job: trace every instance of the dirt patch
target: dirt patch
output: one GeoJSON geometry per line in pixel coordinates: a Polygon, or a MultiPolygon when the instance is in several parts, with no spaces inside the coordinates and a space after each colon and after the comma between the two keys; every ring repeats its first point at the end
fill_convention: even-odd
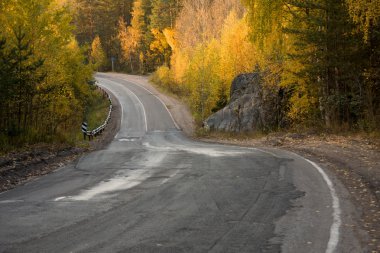
{"type": "Polygon", "coordinates": [[[353,203],[361,215],[361,219],[356,222],[361,225],[363,230],[367,231],[369,236],[368,240],[362,243],[368,246],[370,252],[380,252],[380,140],[377,138],[371,138],[363,136],[315,135],[283,133],[284,134],[273,134],[259,138],[245,137],[242,135],[233,135],[213,133],[209,136],[200,138],[200,140],[208,142],[214,142],[244,146],[265,147],[274,147],[292,151],[318,163],[335,174],[340,181],[344,184],[350,194],[353,203]]]}
{"type": "Polygon", "coordinates": [[[114,96],[110,93],[113,106],[112,116],[104,132],[93,140],[80,143],[76,148],[65,144],[38,144],[25,147],[23,151],[12,152],[0,157],[0,192],[12,189],[18,185],[25,183],[33,179],[52,172],[62,166],[74,161],[79,157],[90,151],[102,149],[110,143],[119,129],[121,112],[120,105],[114,96]]]}

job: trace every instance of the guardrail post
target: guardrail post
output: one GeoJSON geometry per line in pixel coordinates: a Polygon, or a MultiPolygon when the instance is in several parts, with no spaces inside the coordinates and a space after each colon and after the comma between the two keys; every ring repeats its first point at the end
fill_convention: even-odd
{"type": "Polygon", "coordinates": [[[112,103],[110,95],[104,90],[99,86],[96,84],[97,89],[100,89],[104,98],[108,98],[110,104],[109,109],[108,115],[106,119],[102,125],[96,128],[91,131],[88,131],[88,126],[87,122],[83,122],[82,125],[82,130],[84,138],[84,140],[86,140],[86,136],[88,136],[90,142],[94,137],[95,136],[97,136],[103,132],[110,119],[112,111],[112,103]]]}
{"type": "Polygon", "coordinates": [[[81,127],[82,133],[83,131],[84,140],[86,140],[86,137],[88,125],[87,122],[83,122],[81,127]]]}

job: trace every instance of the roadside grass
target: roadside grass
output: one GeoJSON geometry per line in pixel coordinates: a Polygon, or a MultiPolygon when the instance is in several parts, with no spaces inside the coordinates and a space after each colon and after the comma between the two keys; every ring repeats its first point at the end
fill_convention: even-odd
{"type": "MultiPolygon", "coordinates": [[[[47,149],[56,149],[58,150],[67,147],[76,147],[85,149],[89,147],[88,141],[83,141],[83,134],[81,131],[81,126],[79,125],[72,131],[58,131],[56,135],[52,136],[45,136],[43,140],[35,142],[29,141],[30,135],[23,136],[24,140],[18,139],[17,141],[25,144],[21,145],[18,145],[10,143],[6,136],[0,134],[0,157],[12,152],[22,152],[32,150],[37,147],[44,147],[47,149]]],[[[88,99],[86,108],[82,119],[88,123],[88,130],[92,130],[103,124],[108,115],[110,103],[107,96],[99,89],[93,89],[88,99]]],[[[78,115],[78,117],[82,117],[78,115]]]]}
{"type": "Polygon", "coordinates": [[[104,93],[100,90],[95,90],[93,95],[90,99],[87,107],[85,111],[84,119],[88,124],[88,130],[90,131],[95,129],[103,124],[107,118],[110,104],[107,96],[103,94],[104,93]]]}
{"type": "Polygon", "coordinates": [[[158,79],[156,74],[154,72],[153,74],[147,75],[149,82],[154,87],[161,93],[170,97],[172,97],[186,104],[186,98],[177,87],[177,89],[172,88],[169,84],[164,84],[158,79]]]}
{"type": "MultiPolygon", "coordinates": [[[[90,95],[86,101],[86,106],[83,115],[80,117],[82,118],[81,122],[88,122],[88,131],[93,130],[102,125],[108,116],[109,108],[110,103],[106,94],[103,94],[103,91],[92,86],[90,95]]],[[[90,145],[87,137],[85,141],[81,129],[81,123],[79,123],[78,127],[73,131],[65,132],[60,136],[55,136],[55,142],[65,143],[71,147],[75,147],[87,149],[90,145]]]]}

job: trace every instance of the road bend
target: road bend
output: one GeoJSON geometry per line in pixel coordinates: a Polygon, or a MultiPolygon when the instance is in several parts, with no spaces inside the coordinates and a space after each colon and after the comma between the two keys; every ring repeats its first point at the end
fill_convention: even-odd
{"type": "Polygon", "coordinates": [[[197,142],[187,138],[177,127],[165,105],[153,94],[125,75],[107,74],[98,74],[96,78],[101,86],[113,93],[120,103],[122,110],[120,129],[111,144],[106,148],[85,155],[75,162],[45,176],[9,191],[0,194],[0,252],[223,252],[345,252],[348,247],[353,253],[362,251],[356,239],[342,228],[342,203],[335,188],[328,175],[317,165],[294,154],[278,150],[267,150],[197,142]],[[342,242],[342,232],[349,243],[342,242]]]}

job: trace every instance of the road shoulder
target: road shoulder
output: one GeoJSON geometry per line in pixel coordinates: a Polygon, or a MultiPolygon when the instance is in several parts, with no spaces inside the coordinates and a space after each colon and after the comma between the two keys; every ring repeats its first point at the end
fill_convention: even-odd
{"type": "Polygon", "coordinates": [[[113,94],[109,92],[113,106],[112,115],[110,120],[105,130],[101,135],[86,143],[81,143],[86,145],[71,146],[67,144],[39,144],[26,147],[24,151],[20,152],[12,152],[0,157],[0,193],[14,188],[18,186],[55,171],[71,163],[75,163],[81,156],[93,151],[103,149],[113,140],[115,135],[119,130],[121,113],[120,104],[113,94]]]}
{"type": "Polygon", "coordinates": [[[209,137],[202,137],[201,140],[207,142],[214,142],[226,144],[260,148],[265,149],[290,151],[303,157],[315,162],[325,170],[330,176],[334,184],[337,188],[338,194],[342,202],[343,215],[346,222],[343,225],[344,230],[349,232],[341,234],[343,243],[350,244],[349,234],[355,235],[360,241],[363,247],[367,247],[367,252],[376,252],[380,251],[380,206],[379,198],[380,168],[380,151],[379,144],[374,140],[362,136],[314,135],[293,134],[285,133],[281,134],[277,133],[259,138],[245,137],[241,135],[234,135],[216,134],[209,137]]]}
{"type": "Polygon", "coordinates": [[[348,245],[353,249],[359,249],[350,239],[354,237],[358,238],[363,246],[368,246],[368,251],[380,251],[380,148],[380,144],[374,140],[360,136],[350,136],[303,134],[279,133],[258,138],[239,136],[226,137],[218,134],[199,138],[194,135],[195,127],[191,114],[187,106],[177,98],[162,93],[149,82],[147,77],[141,76],[131,76],[119,74],[114,74],[121,78],[130,79],[148,89],[163,100],[172,114],[175,120],[188,137],[201,141],[252,147],[260,147],[264,149],[272,149],[290,151],[317,163],[328,173],[337,189],[339,197],[343,199],[342,206],[345,224],[342,224],[345,232],[342,236],[341,243],[348,245]]]}

